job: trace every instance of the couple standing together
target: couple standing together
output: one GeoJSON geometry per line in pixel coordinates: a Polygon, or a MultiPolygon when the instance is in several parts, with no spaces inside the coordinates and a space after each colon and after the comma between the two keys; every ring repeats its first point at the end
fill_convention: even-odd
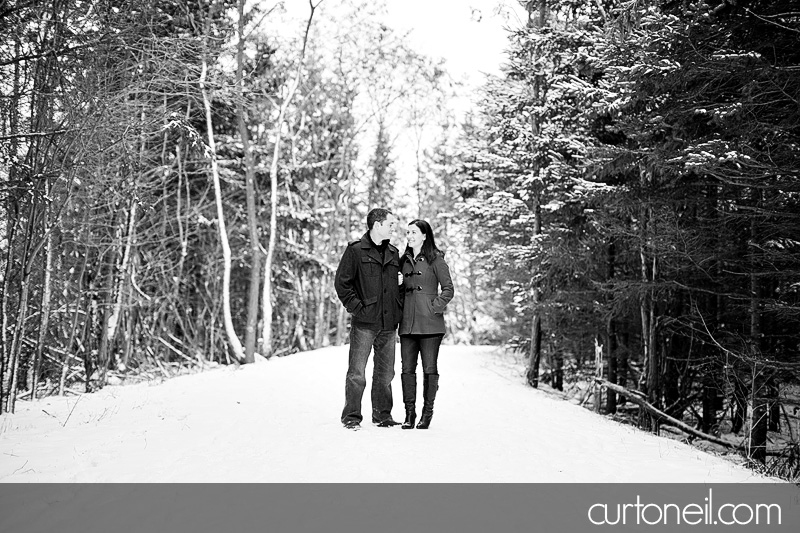
{"type": "Polygon", "coordinates": [[[398,426],[391,414],[393,402],[391,384],[394,374],[396,333],[399,325],[402,367],[401,381],[406,414],[402,429],[413,429],[416,417],[417,378],[416,373],[417,359],[421,356],[423,375],[423,407],[417,429],[427,429],[431,421],[439,377],[437,363],[440,344],[445,333],[444,310],[454,294],[452,279],[442,251],[437,248],[429,222],[417,219],[409,223],[406,233],[408,244],[403,254],[389,242],[395,230],[397,219],[389,209],[375,208],[367,216],[367,231],[360,240],[349,243],[336,272],[335,289],[346,310],[352,315],[350,335],[349,362],[345,387],[345,406],[340,420],[346,429],[358,429],[362,420],[361,403],[366,384],[365,370],[370,352],[374,349],[374,364],[371,393],[372,421],[380,427],[398,426]]]}

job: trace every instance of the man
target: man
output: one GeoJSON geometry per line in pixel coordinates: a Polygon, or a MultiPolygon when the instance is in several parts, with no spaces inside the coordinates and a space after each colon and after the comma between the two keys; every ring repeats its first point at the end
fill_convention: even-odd
{"type": "Polygon", "coordinates": [[[372,422],[381,427],[391,427],[400,424],[392,419],[391,412],[393,402],[391,384],[394,374],[396,330],[402,315],[402,297],[399,288],[399,251],[388,242],[396,229],[397,219],[389,209],[377,208],[370,211],[367,217],[367,231],[360,240],[349,243],[338,266],[334,286],[339,298],[352,317],[350,334],[349,365],[346,377],[345,394],[345,404],[341,418],[344,428],[359,429],[362,420],[361,403],[366,384],[365,370],[370,351],[374,348],[374,365],[371,390],[372,410],[372,422]]]}

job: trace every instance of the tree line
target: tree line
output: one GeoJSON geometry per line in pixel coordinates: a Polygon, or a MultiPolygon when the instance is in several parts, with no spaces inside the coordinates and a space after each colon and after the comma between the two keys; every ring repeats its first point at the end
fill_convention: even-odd
{"type": "Polygon", "coordinates": [[[17,399],[98,387],[113,379],[172,375],[185,367],[242,363],[345,342],[348,319],[331,288],[336,264],[345,244],[361,231],[367,210],[390,199],[402,209],[431,222],[453,268],[457,296],[447,314],[451,342],[506,344],[526,354],[528,383],[562,389],[593,382],[595,408],[611,415],[633,412],[637,424],[652,431],[681,423],[703,438],[740,435],[728,441],[781,476],[797,477],[800,460],[797,431],[799,290],[800,16],[790,0],[699,0],[686,2],[535,0],[522,2],[528,19],[512,25],[504,74],[489,79],[475,108],[458,124],[443,110],[452,84],[443,65],[413,50],[403,36],[380,22],[381,3],[350,0],[335,14],[311,0],[291,37],[264,28],[282,14],[280,5],[239,0],[17,1],[0,4],[0,316],[2,336],[0,411],[13,411],[17,399]],[[398,190],[397,137],[399,124],[415,134],[414,191],[398,190]],[[437,137],[426,151],[424,136],[437,137]]]}
{"type": "Polygon", "coordinates": [[[368,209],[384,202],[394,187],[391,151],[398,130],[388,127],[417,106],[414,94],[442,94],[445,75],[438,63],[412,50],[404,36],[380,23],[381,4],[359,1],[338,3],[338,11],[323,13],[321,0],[309,1],[295,31],[274,31],[288,19],[281,3],[246,4],[243,0],[164,1],[19,0],[0,5],[0,245],[2,345],[0,411],[13,411],[17,398],[92,389],[115,379],[173,375],[182,369],[211,364],[237,364],[343,342],[347,332],[346,314],[331,288],[336,263],[347,242],[362,231],[368,209]]]}
{"type": "Polygon", "coordinates": [[[529,385],[544,381],[561,390],[566,382],[595,382],[596,409],[612,414],[638,403],[638,425],[653,431],[685,420],[702,436],[734,434],[732,442],[756,462],[769,463],[770,471],[792,478],[800,473],[798,438],[798,371],[800,361],[800,12],[787,0],[658,2],[602,0],[587,2],[534,0],[524,3],[529,18],[512,35],[505,73],[486,84],[481,105],[463,131],[460,152],[460,207],[466,219],[482,228],[473,251],[488,267],[480,272],[482,284],[495,290],[495,299],[512,303],[498,307],[496,315],[509,325],[508,341],[526,354],[529,385]]]}

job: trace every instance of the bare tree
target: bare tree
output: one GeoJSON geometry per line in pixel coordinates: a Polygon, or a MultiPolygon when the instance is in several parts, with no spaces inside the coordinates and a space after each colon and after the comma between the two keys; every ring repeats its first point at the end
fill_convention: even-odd
{"type": "Polygon", "coordinates": [[[244,54],[246,41],[245,30],[245,0],[238,0],[238,30],[236,85],[237,91],[237,122],[244,153],[245,182],[247,218],[250,240],[250,249],[251,259],[247,309],[245,341],[245,363],[253,363],[256,343],[260,280],[261,254],[256,207],[255,178],[255,165],[248,127],[245,106],[244,81],[244,54]]]}
{"type": "MultiPolygon", "coordinates": [[[[222,249],[224,262],[223,267],[222,293],[223,297],[223,320],[229,346],[237,360],[245,362],[245,354],[244,349],[235,330],[231,313],[230,290],[231,266],[231,251],[225,222],[215,142],[211,109],[211,103],[208,93],[206,83],[208,68],[207,52],[202,59],[202,68],[199,81],[205,112],[205,117],[208,141],[208,154],[211,164],[211,170],[214,190],[219,238],[222,249]]],[[[207,30],[205,37],[206,41],[209,39],[207,30]]],[[[213,3],[210,9],[214,10],[213,3]]]]}
{"type": "Polygon", "coordinates": [[[265,262],[265,273],[262,300],[262,315],[263,319],[262,338],[262,352],[266,357],[273,354],[273,339],[272,322],[273,318],[272,267],[278,231],[277,226],[278,192],[278,174],[285,117],[301,81],[303,64],[311,26],[315,11],[323,0],[319,0],[316,4],[311,0],[309,0],[310,12],[305,29],[301,50],[293,77],[287,86],[280,105],[277,119],[273,129],[273,151],[270,169],[270,223],[269,238],[265,262]]]}

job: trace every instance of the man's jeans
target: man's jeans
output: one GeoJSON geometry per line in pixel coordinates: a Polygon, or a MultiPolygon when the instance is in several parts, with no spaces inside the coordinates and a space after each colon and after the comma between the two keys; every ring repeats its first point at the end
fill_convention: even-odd
{"type": "Polygon", "coordinates": [[[377,423],[391,418],[391,411],[393,403],[391,384],[394,374],[396,330],[373,330],[352,326],[350,333],[349,366],[346,377],[345,394],[345,406],[342,413],[342,424],[351,421],[361,422],[363,418],[361,412],[361,403],[366,384],[365,370],[370,352],[374,347],[373,373],[371,390],[372,412],[372,421],[377,423]]]}

